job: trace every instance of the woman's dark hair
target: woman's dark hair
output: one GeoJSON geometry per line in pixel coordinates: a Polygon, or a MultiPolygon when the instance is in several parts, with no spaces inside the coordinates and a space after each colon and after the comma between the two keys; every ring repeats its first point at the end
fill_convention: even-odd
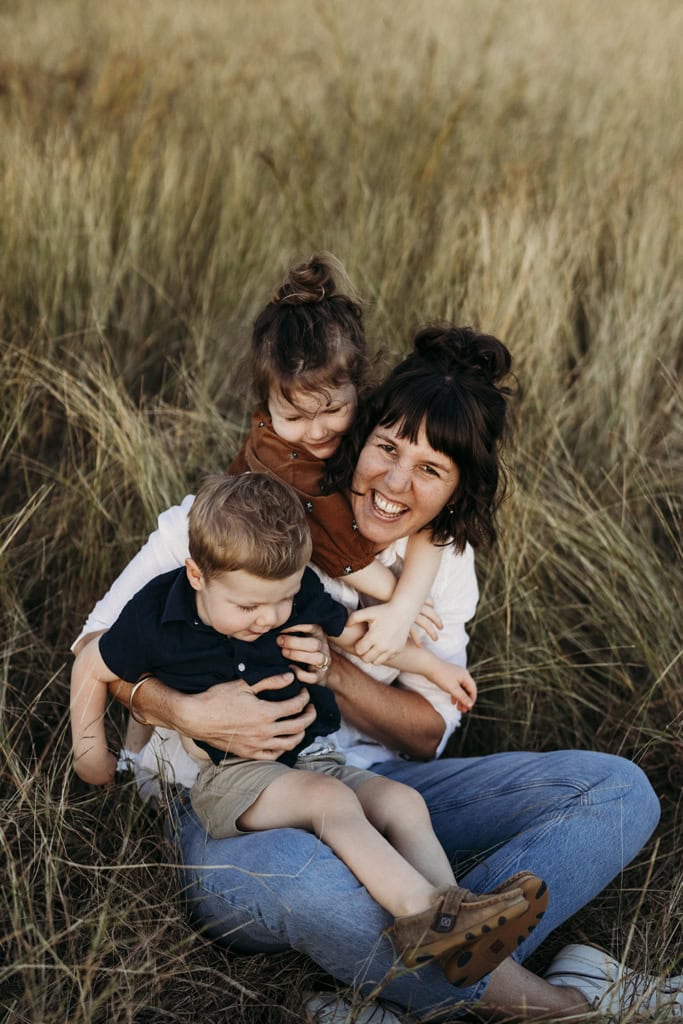
{"type": "Polygon", "coordinates": [[[511,357],[505,345],[494,336],[478,333],[469,327],[435,324],[420,329],[414,339],[414,351],[395,367],[373,395],[362,417],[358,419],[354,440],[335,463],[335,485],[340,488],[350,487],[357,457],[369,434],[377,427],[399,427],[400,435],[415,444],[423,422],[428,442],[433,449],[449,457],[459,468],[460,480],[452,500],[430,524],[434,543],[443,545],[452,544],[460,553],[468,542],[475,547],[492,545],[496,538],[495,513],[505,494],[506,476],[500,453],[505,439],[507,402],[513,391],[500,383],[510,373],[511,357]]]}
{"type": "Polygon", "coordinates": [[[254,322],[252,337],[252,380],[257,402],[266,406],[271,389],[276,388],[288,401],[293,390],[302,389],[321,392],[352,383],[361,397],[368,389],[369,366],[360,305],[349,295],[338,290],[335,275],[348,291],[354,292],[342,264],[330,253],[321,253],[290,269],[284,281],[254,322]]]}

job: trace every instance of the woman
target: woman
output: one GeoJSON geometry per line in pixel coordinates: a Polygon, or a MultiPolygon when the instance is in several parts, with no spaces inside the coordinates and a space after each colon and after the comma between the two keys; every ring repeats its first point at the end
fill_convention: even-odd
{"type": "MultiPolygon", "coordinates": [[[[457,867],[466,864],[461,883],[475,890],[489,889],[520,868],[546,879],[552,897],[545,917],[512,958],[470,989],[454,989],[434,964],[411,973],[395,971],[395,954],[386,928],[390,919],[327,848],[308,833],[293,830],[251,834],[228,840],[206,839],[181,788],[174,801],[172,818],[183,883],[195,920],[211,935],[244,952],[299,949],[337,978],[366,994],[372,992],[420,1016],[476,1003],[478,1012],[528,1019],[569,1016],[589,1009],[609,989],[614,962],[585,947],[576,947],[549,984],[520,966],[546,935],[603,889],[636,854],[658,823],[658,802],[643,773],[627,760],[591,752],[509,753],[477,758],[433,760],[456,721],[425,689],[389,687],[368,677],[358,665],[333,653],[327,684],[334,692],[346,727],[339,745],[350,761],[417,788],[428,804],[437,836],[457,867]],[[588,972],[575,966],[583,954],[590,960],[588,972]]],[[[445,549],[433,596],[445,626],[434,650],[456,663],[465,656],[465,623],[473,616],[477,595],[471,544],[491,534],[494,519],[476,514],[498,489],[496,454],[504,423],[506,395],[500,384],[509,366],[508,352],[496,339],[446,327],[418,334],[416,351],[394,369],[376,396],[351,482],[353,512],[360,533],[382,548],[381,561],[398,571],[407,538],[427,527],[457,540],[445,549]]],[[[175,729],[241,756],[273,758],[298,743],[311,717],[304,694],[280,705],[261,702],[239,679],[193,697],[167,691],[152,679],[135,692],[134,711],[148,724],[175,729]]],[[[106,628],[125,599],[149,576],[181,563],[185,556],[187,500],[160,516],[159,528],[90,617],[77,647],[87,642],[86,632],[106,628]]],[[[330,657],[324,637],[299,638],[283,648],[286,657],[320,667],[330,657]]],[[[182,761],[171,752],[166,768],[182,783],[182,761]]],[[[127,702],[132,689],[122,683],[116,696],[127,702]]]]}

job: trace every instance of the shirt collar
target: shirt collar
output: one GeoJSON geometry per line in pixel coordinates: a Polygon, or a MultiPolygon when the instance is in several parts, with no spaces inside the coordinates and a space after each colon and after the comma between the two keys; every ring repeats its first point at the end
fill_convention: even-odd
{"type": "Polygon", "coordinates": [[[178,572],[169,590],[162,615],[162,623],[174,621],[185,621],[193,625],[198,619],[196,607],[195,593],[188,580],[186,571],[183,566],[178,572]]]}

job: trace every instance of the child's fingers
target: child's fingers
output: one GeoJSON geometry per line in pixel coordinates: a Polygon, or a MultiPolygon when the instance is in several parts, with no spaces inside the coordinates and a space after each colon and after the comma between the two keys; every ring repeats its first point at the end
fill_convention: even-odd
{"type": "Polygon", "coordinates": [[[418,616],[418,620],[420,616],[429,621],[439,630],[443,628],[443,622],[439,614],[433,606],[432,602],[428,601],[423,606],[418,616]]]}
{"type": "Polygon", "coordinates": [[[434,641],[438,640],[438,633],[437,628],[430,619],[426,617],[421,613],[419,613],[416,619],[415,625],[425,632],[434,641]]]}

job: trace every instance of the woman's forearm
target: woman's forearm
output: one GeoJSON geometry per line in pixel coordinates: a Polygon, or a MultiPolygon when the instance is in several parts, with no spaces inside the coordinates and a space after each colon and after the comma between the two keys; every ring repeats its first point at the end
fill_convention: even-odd
{"type": "Polygon", "coordinates": [[[327,684],[334,693],[343,719],[389,748],[419,759],[430,759],[434,756],[444,733],[444,720],[426,699],[418,693],[377,682],[341,654],[333,652],[327,684]]]}
{"type": "MultiPolygon", "coordinates": [[[[240,757],[262,759],[275,759],[298,744],[303,739],[304,731],[315,719],[316,713],[309,701],[309,693],[305,688],[297,695],[281,702],[260,700],[258,696],[260,689],[277,689],[291,684],[292,674],[287,674],[262,681],[254,686],[238,680],[218,684],[203,693],[183,694],[150,677],[134,694],[134,710],[137,717],[150,725],[172,729],[190,738],[201,740],[215,747],[240,757]]],[[[111,696],[128,706],[132,687],[129,683],[117,681],[109,687],[111,696]]]]}

